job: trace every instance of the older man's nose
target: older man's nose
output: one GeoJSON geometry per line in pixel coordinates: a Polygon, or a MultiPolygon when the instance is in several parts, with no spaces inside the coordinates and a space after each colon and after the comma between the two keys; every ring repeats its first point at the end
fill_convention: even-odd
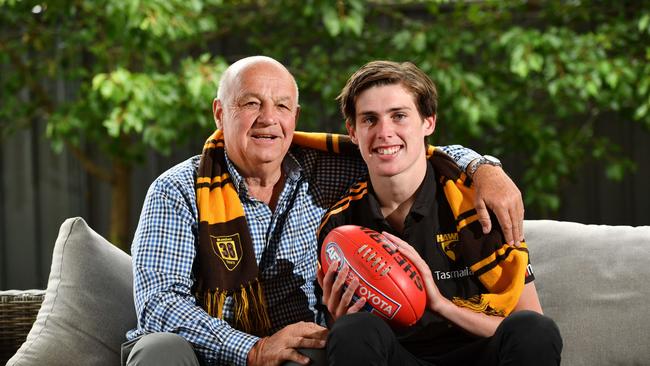
{"type": "Polygon", "coordinates": [[[273,105],[264,102],[260,108],[260,113],[258,117],[258,122],[266,124],[275,124],[277,121],[276,113],[275,109],[273,105]]]}

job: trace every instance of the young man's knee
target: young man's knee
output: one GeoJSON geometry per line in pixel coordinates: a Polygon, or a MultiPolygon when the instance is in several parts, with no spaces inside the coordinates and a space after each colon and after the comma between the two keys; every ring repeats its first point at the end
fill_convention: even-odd
{"type": "Polygon", "coordinates": [[[505,319],[500,326],[505,337],[515,341],[519,346],[530,348],[543,348],[550,352],[555,352],[560,353],[562,349],[562,340],[559,329],[555,322],[550,318],[536,312],[530,311],[520,311],[512,314],[505,319]]]}
{"type": "Polygon", "coordinates": [[[502,325],[507,331],[522,334],[528,334],[541,337],[559,337],[560,335],[559,330],[555,322],[550,318],[536,312],[530,311],[520,311],[512,314],[504,320],[502,325]]]}

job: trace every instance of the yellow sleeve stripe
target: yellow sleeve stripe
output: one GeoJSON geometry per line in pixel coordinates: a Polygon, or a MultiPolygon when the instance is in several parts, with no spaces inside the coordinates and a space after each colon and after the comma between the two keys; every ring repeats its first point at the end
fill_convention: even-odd
{"type": "Polygon", "coordinates": [[[478,220],[478,215],[476,214],[473,215],[457,222],[457,231],[459,231],[466,226],[478,220]]]}
{"type": "Polygon", "coordinates": [[[363,186],[358,189],[362,191],[360,191],[354,195],[349,195],[338,202],[332,207],[337,207],[330,210],[326,213],[317,231],[317,236],[319,235],[322,228],[329,220],[332,215],[335,215],[347,209],[352,201],[358,200],[364,197],[367,193],[367,183],[363,182],[363,186]],[[339,207],[336,206],[342,205],[339,207]]]}
{"type": "Polygon", "coordinates": [[[367,193],[367,182],[362,182],[353,186],[348,189],[348,194],[333,205],[331,206],[330,210],[333,210],[337,208],[341,205],[347,204],[350,200],[355,200],[359,199],[367,193]]]}

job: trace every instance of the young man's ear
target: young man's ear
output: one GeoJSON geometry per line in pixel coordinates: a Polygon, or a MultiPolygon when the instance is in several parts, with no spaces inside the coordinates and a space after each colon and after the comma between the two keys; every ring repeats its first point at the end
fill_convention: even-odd
{"type": "Polygon", "coordinates": [[[351,140],[354,144],[358,144],[358,141],[356,135],[356,131],[354,126],[354,122],[352,123],[351,124],[349,120],[346,120],[346,128],[348,132],[348,134],[351,140]]]}
{"type": "Polygon", "coordinates": [[[434,116],[427,117],[424,119],[422,128],[425,136],[429,136],[433,134],[435,130],[436,124],[437,115],[432,115],[434,116]]]}
{"type": "Polygon", "coordinates": [[[213,101],[213,116],[216,126],[218,129],[222,129],[222,128],[223,106],[221,102],[221,101],[216,98],[213,101]]]}

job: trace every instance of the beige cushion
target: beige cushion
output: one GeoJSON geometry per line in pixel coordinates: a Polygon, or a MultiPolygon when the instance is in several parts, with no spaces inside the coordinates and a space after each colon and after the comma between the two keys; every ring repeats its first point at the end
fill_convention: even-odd
{"type": "Polygon", "coordinates": [[[28,335],[26,341],[9,361],[7,366],[40,365],[60,366],[79,365],[120,365],[120,344],[125,341],[125,332],[137,325],[133,300],[131,258],[89,228],[84,220],[80,218],[67,219],[62,225],[54,249],[51,270],[45,297],[35,323],[28,335]]]}
{"type": "Polygon", "coordinates": [[[564,346],[562,364],[570,366],[617,365],[649,365],[650,358],[650,226],[638,227],[594,225],[542,220],[525,221],[525,233],[536,278],[536,285],[544,311],[557,322],[563,336],[564,346]]]}

